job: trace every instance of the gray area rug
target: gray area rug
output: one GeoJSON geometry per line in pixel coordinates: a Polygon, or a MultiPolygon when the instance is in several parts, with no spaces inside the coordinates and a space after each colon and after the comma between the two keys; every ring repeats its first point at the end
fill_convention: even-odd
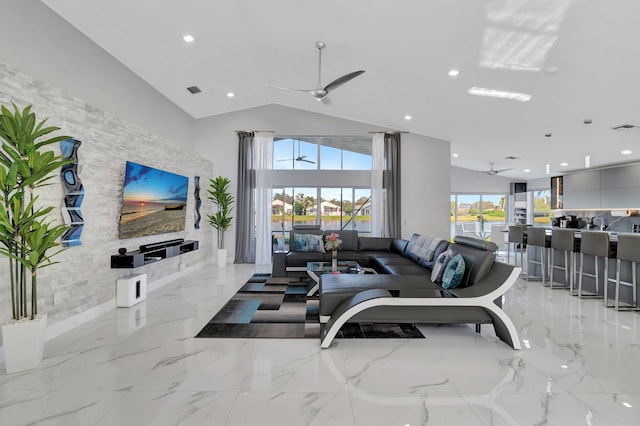
{"type": "MultiPolygon", "coordinates": [[[[274,278],[269,274],[255,274],[248,281],[231,299],[203,328],[195,337],[200,338],[320,338],[319,301],[317,296],[307,297],[306,294],[312,283],[309,278],[288,277],[284,278],[274,278]]],[[[412,324],[362,324],[345,324],[336,337],[340,338],[425,338],[412,324]]]]}

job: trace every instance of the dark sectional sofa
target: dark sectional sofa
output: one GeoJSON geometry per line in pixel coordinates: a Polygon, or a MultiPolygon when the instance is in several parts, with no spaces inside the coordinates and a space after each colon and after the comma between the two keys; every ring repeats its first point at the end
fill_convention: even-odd
{"type": "MultiPolygon", "coordinates": [[[[291,233],[290,243],[293,248],[294,233],[311,233],[325,236],[332,232],[338,232],[343,242],[337,256],[341,260],[353,260],[377,274],[321,274],[319,283],[320,321],[324,324],[321,340],[322,347],[329,347],[339,328],[346,322],[372,322],[387,323],[391,322],[448,324],[453,323],[474,323],[478,332],[481,324],[493,324],[497,336],[516,349],[521,349],[514,325],[501,308],[501,297],[516,281],[522,268],[494,261],[497,247],[494,243],[468,237],[457,236],[452,244],[445,240],[427,239],[416,233],[409,240],[386,238],[358,237],[357,231],[322,231],[317,227],[295,228],[291,233]],[[443,289],[441,284],[431,282],[431,273],[436,258],[449,248],[456,254],[461,254],[465,262],[465,273],[458,288],[447,290],[443,289]],[[430,250],[425,253],[425,239],[430,250]]],[[[306,263],[314,261],[330,261],[331,253],[292,251],[285,253],[275,253],[273,260],[273,276],[286,276],[306,274],[306,263]]]]}

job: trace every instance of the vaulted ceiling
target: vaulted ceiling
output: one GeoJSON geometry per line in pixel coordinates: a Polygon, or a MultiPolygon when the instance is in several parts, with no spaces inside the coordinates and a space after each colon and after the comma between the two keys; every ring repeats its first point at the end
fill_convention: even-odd
{"type": "Polygon", "coordinates": [[[635,128],[614,130],[618,125],[640,125],[640,3],[636,0],[437,0],[240,0],[228,1],[184,0],[42,0],[45,4],[194,118],[199,118],[273,103],[449,140],[452,145],[452,165],[486,171],[492,161],[509,178],[528,179],[545,176],[545,162],[550,161],[552,175],[584,167],[584,156],[589,151],[592,167],[640,160],[640,131],[635,128]],[[367,71],[329,94],[333,105],[327,106],[305,93],[275,90],[269,87],[316,88],[318,76],[316,41],[323,41],[322,84],[354,70],[367,71]],[[470,88],[484,89],[530,95],[529,101],[471,95],[470,88]],[[194,96],[186,88],[197,85],[202,91],[194,96]],[[190,44],[182,39],[187,33],[196,39],[190,44]],[[457,77],[447,75],[452,68],[460,71],[457,77]]]}

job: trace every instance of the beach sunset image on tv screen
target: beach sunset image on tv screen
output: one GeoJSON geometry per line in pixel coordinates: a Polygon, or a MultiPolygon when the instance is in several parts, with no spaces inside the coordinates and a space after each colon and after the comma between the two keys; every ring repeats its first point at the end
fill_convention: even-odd
{"type": "Polygon", "coordinates": [[[185,231],[186,210],[188,187],[188,178],[183,176],[131,162],[127,162],[124,181],[122,206],[120,219],[119,234],[119,239],[125,239],[157,234],[181,231],[185,231]]]}

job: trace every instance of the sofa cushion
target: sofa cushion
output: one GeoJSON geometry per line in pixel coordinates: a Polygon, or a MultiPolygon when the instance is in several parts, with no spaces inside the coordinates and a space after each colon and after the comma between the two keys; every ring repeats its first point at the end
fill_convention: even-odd
{"type": "Polygon", "coordinates": [[[397,253],[398,254],[403,255],[404,252],[408,243],[408,241],[403,239],[398,238],[394,238],[392,242],[390,251],[393,253],[397,253]]]}
{"type": "Polygon", "coordinates": [[[415,265],[415,262],[402,256],[391,253],[385,253],[381,254],[377,254],[375,255],[371,254],[371,263],[378,266],[383,269],[388,265],[415,265]]]}
{"type": "Polygon", "coordinates": [[[465,276],[460,287],[465,287],[473,285],[488,275],[492,267],[495,260],[495,251],[498,246],[494,243],[467,237],[456,236],[454,240],[454,244],[450,246],[454,253],[460,253],[465,261],[466,267],[465,276]]]}
{"type": "Polygon", "coordinates": [[[452,251],[449,249],[442,253],[438,256],[433,267],[431,277],[431,282],[438,283],[442,282],[443,275],[446,269],[446,267],[453,255],[452,251]]]}
{"type": "Polygon", "coordinates": [[[359,251],[367,251],[390,252],[391,248],[392,240],[391,238],[375,237],[360,237],[358,243],[359,241],[359,251]]]}
{"type": "Polygon", "coordinates": [[[388,264],[383,266],[382,269],[386,274],[399,275],[422,275],[430,278],[431,271],[415,263],[408,264],[388,264]]]}
{"type": "Polygon", "coordinates": [[[325,230],[324,233],[325,238],[332,233],[338,234],[342,242],[338,250],[349,250],[358,251],[358,230],[325,230]]]}
{"type": "Polygon", "coordinates": [[[322,235],[309,234],[296,232],[294,235],[294,239],[293,250],[299,252],[314,252],[325,253],[323,237],[322,235]]]}
{"type": "Polygon", "coordinates": [[[418,263],[422,266],[429,269],[433,268],[437,257],[448,249],[450,244],[447,240],[439,239],[436,246],[431,259],[424,258],[420,258],[418,263]]]}
{"type": "Polygon", "coordinates": [[[460,254],[455,254],[448,263],[444,272],[442,279],[442,288],[449,289],[458,287],[461,283],[465,274],[465,262],[463,256],[460,254]]]}
{"type": "Polygon", "coordinates": [[[409,240],[403,253],[404,256],[409,259],[415,263],[419,262],[419,256],[417,255],[413,252],[413,248],[416,244],[420,236],[419,234],[413,234],[410,240],[409,240]]]}
{"type": "Polygon", "coordinates": [[[306,267],[307,262],[331,262],[331,253],[309,252],[299,252],[291,251],[286,254],[286,267],[306,267]]]}
{"type": "Polygon", "coordinates": [[[444,239],[429,237],[430,236],[419,235],[417,239],[411,249],[411,252],[421,259],[428,261],[433,261],[435,256],[434,255],[436,249],[444,239]]]}

